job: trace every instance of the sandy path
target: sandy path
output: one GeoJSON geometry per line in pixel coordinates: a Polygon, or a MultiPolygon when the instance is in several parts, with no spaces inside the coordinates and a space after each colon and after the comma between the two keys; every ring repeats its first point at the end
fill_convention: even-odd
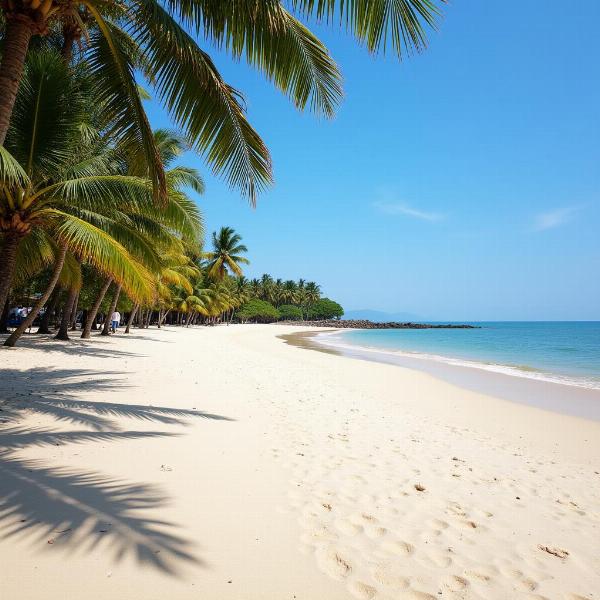
{"type": "Polygon", "coordinates": [[[50,342],[1,353],[1,397],[10,400],[0,405],[0,503],[0,590],[12,599],[107,598],[297,599],[508,598],[589,599],[600,598],[600,424],[470,393],[422,373],[295,348],[274,337],[293,328],[244,326],[212,329],[148,331],[128,339],[113,339],[63,346],[50,342]]]}

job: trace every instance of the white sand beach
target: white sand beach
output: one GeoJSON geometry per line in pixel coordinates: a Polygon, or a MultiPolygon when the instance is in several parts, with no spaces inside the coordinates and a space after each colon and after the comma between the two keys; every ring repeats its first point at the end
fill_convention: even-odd
{"type": "Polygon", "coordinates": [[[560,414],[467,390],[423,372],[295,347],[277,337],[303,328],[268,325],[137,330],[131,335],[61,343],[48,339],[25,339],[21,348],[0,351],[0,597],[4,600],[181,600],[504,599],[592,600],[600,598],[600,422],[560,414]]]}

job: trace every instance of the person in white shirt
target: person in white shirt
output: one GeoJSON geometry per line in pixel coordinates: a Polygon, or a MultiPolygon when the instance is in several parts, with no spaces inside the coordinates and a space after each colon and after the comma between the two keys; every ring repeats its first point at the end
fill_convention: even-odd
{"type": "Polygon", "coordinates": [[[120,324],[121,317],[120,312],[116,311],[112,313],[111,320],[111,329],[112,333],[116,333],[116,331],[118,328],[120,324]]]}

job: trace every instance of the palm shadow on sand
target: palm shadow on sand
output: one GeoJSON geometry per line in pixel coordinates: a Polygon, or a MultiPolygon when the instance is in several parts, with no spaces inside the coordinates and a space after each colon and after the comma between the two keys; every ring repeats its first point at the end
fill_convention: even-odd
{"type": "Polygon", "coordinates": [[[169,504],[169,499],[156,485],[126,481],[98,472],[54,465],[42,460],[23,459],[19,454],[20,449],[92,442],[115,443],[124,440],[176,436],[180,434],[163,431],[128,431],[120,429],[113,419],[117,417],[169,425],[184,425],[194,418],[232,421],[226,417],[194,410],[79,400],[82,390],[109,391],[126,387],[117,377],[122,374],[78,369],[30,369],[18,370],[2,369],[0,373],[0,539],[23,539],[35,546],[50,551],[62,550],[68,553],[99,551],[110,554],[116,563],[128,557],[167,574],[176,575],[185,563],[203,565],[203,561],[194,554],[191,541],[183,537],[177,524],[152,517],[169,504]],[[25,414],[44,414],[63,424],[59,430],[48,427],[25,427],[19,423],[25,414]],[[64,430],[64,423],[76,426],[75,430],[64,430]]]}

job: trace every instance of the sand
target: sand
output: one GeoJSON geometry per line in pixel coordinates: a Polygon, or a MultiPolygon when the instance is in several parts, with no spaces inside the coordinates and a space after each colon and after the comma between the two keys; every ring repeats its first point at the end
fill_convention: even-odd
{"type": "Polygon", "coordinates": [[[513,402],[459,387],[423,372],[294,347],[278,337],[301,328],[251,325],[209,328],[149,330],[65,345],[48,339],[25,340],[24,347],[0,352],[0,598],[9,600],[108,599],[294,600],[383,599],[600,599],[600,423],[513,402]]]}

